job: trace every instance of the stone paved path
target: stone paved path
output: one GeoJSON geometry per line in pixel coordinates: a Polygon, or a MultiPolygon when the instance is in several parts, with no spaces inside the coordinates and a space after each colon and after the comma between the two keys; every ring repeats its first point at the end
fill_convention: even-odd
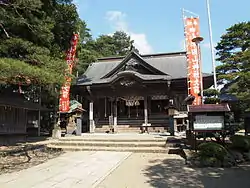
{"type": "Polygon", "coordinates": [[[109,175],[96,188],[238,188],[250,188],[250,164],[239,165],[238,167],[228,169],[218,168],[192,168],[186,165],[183,159],[179,156],[175,155],[157,154],[158,153],[150,154],[134,153],[109,175]]]}
{"type": "Polygon", "coordinates": [[[68,188],[91,188],[96,186],[111,172],[132,153],[126,152],[113,152],[101,151],[95,152],[87,151],[85,152],[76,152],[66,153],[59,157],[37,166],[16,173],[6,174],[0,176],[0,187],[3,188],[68,188]]]}

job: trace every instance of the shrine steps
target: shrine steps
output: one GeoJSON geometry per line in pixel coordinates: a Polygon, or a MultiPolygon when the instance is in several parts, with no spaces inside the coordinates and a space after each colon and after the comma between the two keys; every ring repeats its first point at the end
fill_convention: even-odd
{"type": "Polygon", "coordinates": [[[61,149],[65,151],[110,151],[125,152],[142,153],[168,153],[169,150],[167,148],[159,147],[150,147],[152,148],[144,147],[135,148],[129,147],[85,147],[87,146],[82,147],[62,146],[52,146],[54,147],[49,146],[48,147],[56,149],[61,149]]]}
{"type": "Polygon", "coordinates": [[[86,141],[82,142],[76,141],[60,141],[52,143],[57,146],[66,146],[83,147],[104,147],[102,146],[109,147],[164,147],[165,145],[164,143],[160,142],[153,142],[155,143],[149,142],[139,142],[121,141],[86,141]]]}
{"type": "MultiPolygon", "coordinates": [[[[141,126],[137,125],[138,126],[124,125],[118,125],[117,128],[117,132],[120,133],[137,133],[141,132],[141,126]]],[[[152,133],[155,132],[165,132],[167,130],[166,126],[150,126],[149,128],[148,126],[148,131],[152,133]]],[[[103,126],[98,126],[95,128],[95,132],[98,133],[104,133],[110,130],[110,127],[107,125],[101,125],[103,126]]]]}
{"type": "Polygon", "coordinates": [[[138,136],[137,138],[133,137],[131,138],[115,136],[110,136],[108,134],[106,138],[102,137],[95,136],[91,137],[72,137],[67,138],[67,137],[59,139],[60,140],[55,140],[49,144],[48,143],[48,147],[61,149],[67,151],[113,151],[126,152],[149,153],[168,153],[169,149],[173,147],[173,145],[169,143],[167,145],[166,140],[166,139],[161,138],[155,139],[157,138],[150,138],[150,136],[138,136]]]}

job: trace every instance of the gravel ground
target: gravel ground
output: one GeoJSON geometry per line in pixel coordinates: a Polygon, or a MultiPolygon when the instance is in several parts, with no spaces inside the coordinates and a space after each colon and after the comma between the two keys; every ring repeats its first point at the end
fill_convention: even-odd
{"type": "Polygon", "coordinates": [[[250,181],[249,177],[250,171],[250,164],[246,164],[233,168],[229,169],[217,168],[194,168],[188,167],[185,163],[183,159],[178,156],[174,155],[158,154],[133,154],[99,184],[96,188],[187,188],[191,187],[196,188],[234,188],[239,186],[242,188],[250,188],[250,181]]]}
{"type": "MultiPolygon", "coordinates": [[[[15,154],[8,154],[0,155],[0,175],[2,174],[14,172],[18,171],[37,165],[45,162],[50,159],[57,157],[63,153],[62,151],[56,150],[52,150],[45,147],[43,147],[39,149],[31,150],[23,148],[23,152],[19,152],[15,154]]],[[[20,146],[9,146],[11,147],[6,147],[2,148],[2,150],[9,151],[13,151],[18,150],[22,147],[20,146]]]]}

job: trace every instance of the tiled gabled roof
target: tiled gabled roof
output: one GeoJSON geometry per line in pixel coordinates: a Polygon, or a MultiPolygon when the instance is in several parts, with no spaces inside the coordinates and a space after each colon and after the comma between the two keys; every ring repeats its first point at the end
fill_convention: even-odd
{"type": "MultiPolygon", "coordinates": [[[[153,67],[156,70],[158,70],[166,75],[170,75],[171,79],[176,79],[187,78],[187,64],[186,53],[184,52],[178,52],[174,53],[151,54],[147,55],[139,55],[141,59],[149,65],[149,67],[153,67]]],[[[97,62],[90,64],[84,75],[80,76],[77,81],[77,85],[91,85],[97,83],[107,83],[107,78],[102,78],[107,75],[113,70],[117,69],[121,63],[127,56],[125,57],[118,57],[102,58],[97,62]]],[[[211,74],[209,74],[203,73],[203,77],[211,76],[211,74]]],[[[150,75],[143,75],[140,77],[150,77],[150,75]]],[[[152,75],[151,75],[152,78],[156,76],[152,75]]]]}

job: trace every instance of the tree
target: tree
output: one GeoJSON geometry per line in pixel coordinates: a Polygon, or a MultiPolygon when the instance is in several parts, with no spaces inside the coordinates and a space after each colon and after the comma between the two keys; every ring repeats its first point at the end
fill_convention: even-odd
{"type": "MultiPolygon", "coordinates": [[[[123,56],[127,55],[132,48],[133,46],[134,41],[124,32],[120,31],[116,31],[113,35],[102,35],[98,37],[98,38],[94,40],[89,38],[86,42],[87,43],[82,43],[81,48],[78,52],[79,61],[76,68],[78,72],[79,75],[83,74],[86,70],[89,64],[96,61],[98,58],[105,57],[119,56],[123,56]]],[[[136,48],[135,51],[139,52],[136,48]]]]}
{"type": "Polygon", "coordinates": [[[203,95],[205,99],[204,102],[204,104],[215,104],[220,102],[220,99],[218,98],[219,92],[217,90],[213,89],[207,89],[203,91],[203,95]]]}
{"type": "Polygon", "coordinates": [[[0,1],[0,22],[2,30],[0,34],[0,66],[6,71],[1,71],[0,76],[0,80],[6,82],[21,83],[26,82],[28,78],[32,84],[41,84],[45,85],[53,83],[62,84],[64,81],[64,77],[66,65],[65,60],[65,52],[70,46],[70,42],[73,32],[79,32],[81,37],[79,45],[91,39],[91,36],[85,22],[80,19],[75,6],[71,0],[28,0],[24,1],[18,0],[12,1],[0,1]]]}
{"type": "Polygon", "coordinates": [[[87,27],[85,22],[80,19],[75,6],[71,0],[14,0],[10,1],[6,0],[0,2],[0,78],[1,88],[10,91],[16,91],[20,84],[25,97],[36,102],[40,94],[40,87],[42,87],[42,103],[48,107],[52,108],[57,106],[60,87],[64,82],[66,65],[65,59],[66,51],[70,47],[70,42],[73,32],[80,32],[80,40],[78,50],[82,49],[82,45],[91,39],[90,31],[87,27]]]}
{"type": "Polygon", "coordinates": [[[135,41],[131,40],[130,36],[125,33],[125,32],[120,31],[116,31],[113,35],[103,35],[99,36],[96,40],[86,44],[86,48],[97,53],[99,57],[121,56],[123,56],[127,54],[131,49],[131,47],[135,41]]]}
{"type": "Polygon", "coordinates": [[[65,63],[60,59],[58,55],[52,54],[50,50],[51,46],[51,42],[55,38],[51,30],[53,27],[53,20],[46,16],[42,8],[43,5],[41,1],[31,0],[25,1],[5,1],[0,3],[2,5],[0,9],[1,24],[5,29],[8,34],[8,37],[4,35],[5,33],[1,32],[0,43],[0,62],[1,70],[0,78],[2,82],[26,83],[28,79],[31,83],[38,84],[46,84],[53,83],[57,80],[61,81],[63,77],[65,67],[65,63]]]}
{"type": "Polygon", "coordinates": [[[227,29],[227,33],[222,36],[220,41],[216,47],[218,57],[220,58],[216,59],[222,63],[217,67],[218,81],[221,83],[226,83],[230,85],[229,92],[235,95],[246,104],[246,108],[250,108],[250,22],[243,22],[234,25],[227,29]]]}

